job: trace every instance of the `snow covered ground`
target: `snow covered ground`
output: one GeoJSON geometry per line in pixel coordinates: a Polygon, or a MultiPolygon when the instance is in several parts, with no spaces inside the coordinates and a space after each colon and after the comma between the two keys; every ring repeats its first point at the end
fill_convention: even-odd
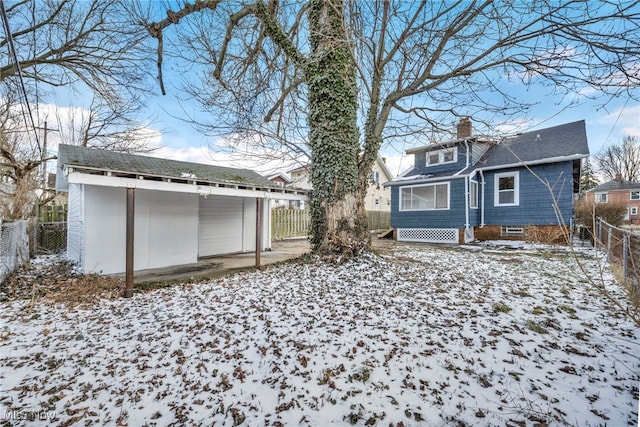
{"type": "MultiPolygon", "coordinates": [[[[71,309],[42,301],[31,310],[27,301],[2,302],[0,318],[0,425],[32,425],[26,418],[48,418],[55,425],[313,425],[377,425],[381,426],[442,425],[545,425],[614,426],[637,425],[640,360],[640,329],[621,316],[586,280],[566,250],[558,248],[439,248],[400,244],[387,253],[338,266],[312,261],[287,264],[252,273],[238,274],[206,284],[189,284],[148,292],[127,300],[102,301],[91,307],[71,309]]],[[[602,273],[594,253],[583,253],[579,259],[595,278],[602,273]]],[[[624,298],[608,269],[603,272],[604,281],[616,297],[624,298]]]]}

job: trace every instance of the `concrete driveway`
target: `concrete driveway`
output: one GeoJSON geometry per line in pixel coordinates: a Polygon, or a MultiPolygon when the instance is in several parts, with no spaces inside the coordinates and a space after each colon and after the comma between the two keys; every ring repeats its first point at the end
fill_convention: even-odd
{"type": "MultiPolygon", "coordinates": [[[[203,258],[196,263],[170,267],[137,271],[134,275],[134,283],[170,281],[174,280],[203,279],[209,277],[215,277],[237,271],[254,268],[256,263],[255,252],[203,258]]],[[[310,245],[308,239],[292,239],[283,241],[272,242],[271,250],[261,252],[259,265],[263,266],[296,258],[310,251],[310,245]]]]}
{"type": "MultiPolygon", "coordinates": [[[[134,283],[155,282],[160,282],[177,280],[202,279],[219,276],[239,271],[255,268],[255,252],[211,257],[201,259],[197,263],[163,268],[138,271],[134,275],[134,283]]],[[[310,251],[310,244],[307,238],[293,239],[272,242],[271,250],[261,252],[259,265],[263,266],[296,258],[310,251]]],[[[386,239],[378,240],[374,234],[372,241],[374,248],[381,249],[394,245],[395,241],[386,239]]]]}

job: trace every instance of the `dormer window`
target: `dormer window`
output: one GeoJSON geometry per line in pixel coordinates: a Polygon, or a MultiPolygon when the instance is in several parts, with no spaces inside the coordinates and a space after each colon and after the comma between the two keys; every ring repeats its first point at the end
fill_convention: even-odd
{"type": "Polygon", "coordinates": [[[457,151],[455,147],[450,148],[427,152],[426,158],[427,162],[426,166],[433,166],[443,164],[453,163],[457,161],[457,151]]]}

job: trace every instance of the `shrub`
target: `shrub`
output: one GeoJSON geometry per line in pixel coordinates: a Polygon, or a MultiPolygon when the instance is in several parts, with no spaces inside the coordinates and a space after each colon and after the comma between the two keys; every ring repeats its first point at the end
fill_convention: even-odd
{"type": "Polygon", "coordinates": [[[546,226],[529,225],[526,229],[525,235],[525,239],[530,242],[534,242],[546,244],[566,244],[566,233],[561,226],[552,225],[546,226]]]}
{"type": "Polygon", "coordinates": [[[599,217],[611,225],[618,226],[623,224],[627,211],[627,207],[625,203],[600,203],[588,202],[583,199],[575,203],[574,209],[574,213],[577,223],[592,229],[594,216],[599,217]]]}

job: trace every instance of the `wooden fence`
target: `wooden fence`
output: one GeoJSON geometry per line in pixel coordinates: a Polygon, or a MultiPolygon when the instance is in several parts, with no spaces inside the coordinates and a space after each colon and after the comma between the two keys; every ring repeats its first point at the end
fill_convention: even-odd
{"type": "MultiPolygon", "coordinates": [[[[310,214],[309,210],[284,209],[274,209],[271,213],[271,227],[272,239],[279,240],[287,238],[302,237],[307,236],[310,225],[310,214]]],[[[368,228],[371,230],[381,230],[390,228],[390,212],[380,211],[368,211],[368,228]]]]}
{"type": "Polygon", "coordinates": [[[368,226],[369,230],[385,230],[390,228],[391,215],[391,211],[367,211],[368,221],[368,226]]]}
{"type": "Polygon", "coordinates": [[[67,219],[67,212],[68,208],[66,204],[64,205],[39,205],[38,210],[38,218],[39,222],[43,223],[58,222],[65,222],[67,219]]]}

